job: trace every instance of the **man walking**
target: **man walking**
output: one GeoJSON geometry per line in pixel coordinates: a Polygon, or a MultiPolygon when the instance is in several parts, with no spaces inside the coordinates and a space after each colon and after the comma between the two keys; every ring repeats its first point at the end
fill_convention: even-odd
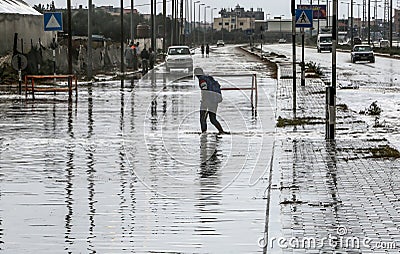
{"type": "Polygon", "coordinates": [[[142,61],[142,73],[143,75],[147,73],[148,71],[149,52],[147,51],[146,46],[142,51],[140,55],[141,55],[142,61]]]}
{"type": "Polygon", "coordinates": [[[222,101],[222,97],[219,83],[211,76],[205,75],[203,70],[200,68],[195,68],[194,74],[199,80],[199,86],[201,90],[200,118],[200,121],[202,133],[205,133],[207,130],[207,117],[210,116],[210,122],[216,127],[220,134],[226,134],[229,132],[225,132],[219,122],[216,118],[217,108],[218,110],[218,104],[222,101]]]}

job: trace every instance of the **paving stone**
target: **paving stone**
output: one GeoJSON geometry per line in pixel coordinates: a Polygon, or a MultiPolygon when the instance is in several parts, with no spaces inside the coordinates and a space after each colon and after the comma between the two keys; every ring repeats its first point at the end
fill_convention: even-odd
{"type": "MultiPolygon", "coordinates": [[[[353,111],[337,111],[338,118],[336,138],[336,142],[328,142],[324,140],[325,126],[323,122],[325,118],[325,97],[322,93],[325,89],[324,85],[318,83],[311,79],[307,79],[306,86],[297,89],[297,96],[298,108],[296,116],[300,118],[311,118],[310,123],[300,126],[289,126],[277,129],[277,135],[276,152],[279,156],[279,161],[273,168],[279,171],[281,188],[280,195],[280,206],[284,211],[281,215],[283,237],[315,237],[320,240],[329,234],[337,235],[340,229],[345,230],[342,237],[357,237],[361,240],[368,236],[375,243],[400,242],[400,189],[400,165],[398,160],[375,159],[370,157],[367,149],[389,144],[383,140],[368,140],[349,138],[349,133],[366,132],[368,127],[353,111]]],[[[293,120],[292,101],[292,79],[279,79],[277,93],[277,116],[293,120]]],[[[299,249],[285,249],[282,253],[400,253],[400,243],[396,249],[379,250],[361,246],[359,250],[347,249],[334,249],[324,246],[321,250],[299,249]]],[[[281,78],[291,76],[291,65],[280,65],[281,78]]]]}

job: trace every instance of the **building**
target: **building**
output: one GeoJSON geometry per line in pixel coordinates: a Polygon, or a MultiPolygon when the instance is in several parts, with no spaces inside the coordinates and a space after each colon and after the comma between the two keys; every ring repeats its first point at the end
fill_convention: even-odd
{"type": "Polygon", "coordinates": [[[3,55],[13,50],[14,38],[14,34],[18,32],[18,50],[24,50],[24,52],[29,52],[32,44],[37,46],[39,39],[43,46],[47,46],[52,42],[52,38],[55,36],[55,32],[44,32],[43,15],[31,7],[24,2],[19,0],[8,1],[4,0],[0,0],[0,18],[3,22],[0,22],[0,33],[3,37],[0,41],[0,55],[3,55]],[[23,45],[20,44],[22,39],[23,45]]]}
{"type": "Polygon", "coordinates": [[[267,20],[268,27],[267,31],[270,32],[275,32],[290,33],[292,30],[292,21],[293,20],[289,19],[273,18],[275,19],[271,19],[267,20]]]}
{"type": "Polygon", "coordinates": [[[220,13],[221,17],[214,18],[214,22],[213,26],[215,30],[220,31],[222,28],[228,31],[237,30],[241,30],[250,32],[254,32],[255,28],[255,21],[264,21],[264,13],[260,7],[255,12],[253,8],[249,9],[251,10],[246,11],[238,5],[233,9],[229,10],[225,9],[221,9],[220,13]]]}
{"type": "Polygon", "coordinates": [[[397,34],[398,36],[400,33],[400,9],[395,9],[394,11],[393,24],[394,28],[393,26],[393,32],[397,34]]]}
{"type": "Polygon", "coordinates": [[[246,31],[255,29],[255,20],[254,18],[242,17],[228,17],[224,18],[220,17],[222,18],[214,18],[214,29],[218,31],[222,29],[224,29],[230,32],[230,31],[237,30],[241,30],[246,31]]]}

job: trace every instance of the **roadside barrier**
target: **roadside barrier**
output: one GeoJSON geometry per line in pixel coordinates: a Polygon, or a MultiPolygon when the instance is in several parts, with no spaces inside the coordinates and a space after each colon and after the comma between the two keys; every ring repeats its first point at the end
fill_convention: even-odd
{"type": "Polygon", "coordinates": [[[239,91],[250,90],[251,92],[250,97],[251,107],[253,111],[257,111],[258,98],[258,94],[257,75],[254,73],[245,73],[241,74],[209,74],[215,77],[251,77],[252,79],[251,87],[221,87],[221,90],[230,91],[239,91]]]}
{"type": "Polygon", "coordinates": [[[78,94],[77,77],[74,75],[25,75],[25,97],[27,98],[29,91],[32,95],[32,99],[35,99],[35,92],[41,92],[45,93],[48,92],[52,92],[56,95],[56,92],[68,92],[69,100],[73,99],[72,98],[72,91],[75,90],[75,97],[77,98],[78,94]],[[56,85],[56,79],[63,80],[67,80],[67,87],[63,86],[56,85]],[[74,82],[74,87],[73,84],[73,80],[74,82]],[[37,81],[35,84],[35,80],[37,81]],[[51,80],[53,81],[46,81],[51,80]]]}

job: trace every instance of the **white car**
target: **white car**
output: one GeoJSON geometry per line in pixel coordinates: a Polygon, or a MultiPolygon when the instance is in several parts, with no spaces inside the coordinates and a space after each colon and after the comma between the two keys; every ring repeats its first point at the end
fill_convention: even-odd
{"type": "Polygon", "coordinates": [[[225,45],[223,40],[218,40],[217,43],[217,47],[222,46],[224,46],[225,45]]]}
{"type": "Polygon", "coordinates": [[[172,69],[188,69],[189,72],[193,71],[193,61],[192,54],[189,47],[187,46],[170,46],[167,51],[167,55],[165,61],[165,65],[167,73],[168,72],[172,69]]]}

